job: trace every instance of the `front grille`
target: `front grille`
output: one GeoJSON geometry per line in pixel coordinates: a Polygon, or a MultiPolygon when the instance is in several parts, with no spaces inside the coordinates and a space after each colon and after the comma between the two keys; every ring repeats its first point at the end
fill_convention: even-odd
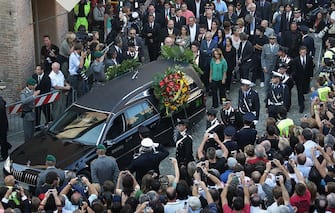
{"type": "Polygon", "coordinates": [[[16,180],[20,182],[25,183],[29,185],[36,186],[37,182],[37,180],[39,172],[30,169],[22,170],[24,171],[15,170],[13,167],[12,173],[16,180]]]}

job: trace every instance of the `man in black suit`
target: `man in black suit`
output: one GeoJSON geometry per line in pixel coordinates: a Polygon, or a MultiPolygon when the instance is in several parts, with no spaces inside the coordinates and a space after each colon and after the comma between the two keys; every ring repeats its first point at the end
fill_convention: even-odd
{"type": "Polygon", "coordinates": [[[176,9],[176,16],[171,19],[174,21],[174,27],[178,29],[179,30],[181,30],[181,27],[185,25],[186,25],[186,20],[184,16],[183,18],[182,14],[181,16],[182,12],[180,8],[178,9],[176,9]]]}
{"type": "Polygon", "coordinates": [[[185,0],[186,5],[187,3],[187,8],[191,11],[192,11],[195,16],[195,18],[199,20],[202,15],[203,15],[205,11],[205,7],[208,2],[207,0],[185,0]]]}
{"type": "Polygon", "coordinates": [[[238,18],[237,14],[234,11],[234,7],[231,3],[229,6],[228,4],[228,10],[224,15],[224,21],[228,21],[232,24],[230,25],[236,25],[236,22],[238,18]]]}
{"type": "Polygon", "coordinates": [[[260,16],[260,17],[262,20],[266,20],[271,23],[272,21],[272,8],[271,3],[265,0],[260,0],[256,2],[256,10],[260,16]]]}
{"type": "MultiPolygon", "coordinates": [[[[36,90],[40,90],[40,95],[46,94],[46,93],[50,92],[51,88],[51,81],[48,75],[44,73],[44,67],[43,69],[42,65],[38,65],[35,70],[35,74],[32,75],[32,76],[36,81],[37,83],[36,90]]],[[[35,126],[39,126],[40,125],[41,113],[43,111],[45,117],[46,123],[46,124],[50,122],[52,120],[50,110],[50,106],[51,105],[47,104],[35,108],[36,113],[35,114],[36,118],[36,122],[35,126]]]]}
{"type": "Polygon", "coordinates": [[[144,17],[143,20],[143,25],[144,25],[149,22],[148,21],[149,19],[148,20],[150,13],[154,18],[154,22],[159,24],[160,28],[161,27],[165,25],[165,20],[162,14],[161,14],[157,12],[156,11],[155,6],[152,4],[151,4],[148,6],[147,13],[144,17]]]}
{"type": "Polygon", "coordinates": [[[153,14],[149,14],[148,19],[148,23],[145,24],[143,28],[143,36],[148,47],[149,57],[150,57],[150,61],[153,61],[157,59],[159,55],[160,47],[160,34],[161,28],[159,24],[154,22],[154,18],[153,14]]]}
{"type": "Polygon", "coordinates": [[[210,31],[211,29],[212,23],[214,19],[215,21],[215,15],[214,17],[213,10],[211,8],[206,6],[205,16],[201,16],[200,18],[200,22],[198,23],[205,25],[207,27],[207,31],[210,31]]]}
{"type": "Polygon", "coordinates": [[[116,59],[118,64],[121,64],[124,59],[123,56],[123,51],[127,51],[123,48],[123,44],[122,39],[120,36],[117,36],[115,39],[115,45],[112,46],[113,50],[114,48],[117,54],[117,58],[116,59]]]}
{"type": "Polygon", "coordinates": [[[307,26],[303,25],[300,28],[300,29],[302,33],[302,45],[305,46],[306,46],[307,50],[307,55],[311,55],[310,56],[314,57],[315,53],[315,48],[314,41],[313,37],[309,36],[308,34],[309,28],[307,26]]]}
{"type": "Polygon", "coordinates": [[[8,121],[6,107],[6,102],[0,95],[0,127],[1,125],[0,132],[0,140],[1,152],[1,156],[0,161],[5,161],[8,156],[8,149],[10,149],[12,147],[10,143],[8,143],[7,138],[8,125],[8,121]]]}
{"type": "Polygon", "coordinates": [[[241,4],[243,3],[239,1],[236,3],[236,7],[234,12],[237,16],[238,20],[240,18],[244,18],[246,14],[246,10],[243,4],[241,4]]]}
{"type": "Polygon", "coordinates": [[[128,50],[128,45],[129,41],[133,41],[135,48],[139,55],[140,61],[144,62],[144,52],[142,38],[139,36],[137,36],[137,33],[135,28],[130,28],[130,30],[128,32],[128,36],[124,36],[122,39],[123,46],[123,50],[126,51],[128,50]]]}
{"type": "Polygon", "coordinates": [[[291,5],[290,4],[286,4],[288,5],[285,5],[285,11],[281,16],[280,28],[280,32],[283,33],[289,30],[290,28],[290,24],[292,21],[294,17],[293,13],[293,9],[291,5]]]}
{"type": "Polygon", "coordinates": [[[191,44],[192,43],[197,40],[199,33],[199,25],[195,23],[196,21],[195,17],[189,17],[189,20],[188,29],[191,40],[191,44]]]}
{"type": "Polygon", "coordinates": [[[240,72],[240,74],[241,78],[245,79],[249,79],[249,71],[251,68],[252,63],[253,47],[252,43],[249,41],[248,40],[248,36],[246,33],[242,32],[240,35],[241,42],[237,53],[238,55],[238,61],[240,72]]]}
{"type": "Polygon", "coordinates": [[[299,54],[299,47],[301,46],[302,40],[302,36],[300,32],[296,23],[294,22],[293,21],[290,25],[290,30],[283,33],[282,36],[282,45],[289,48],[289,50],[288,55],[292,58],[294,58],[298,56],[299,54]]]}
{"type": "Polygon", "coordinates": [[[178,30],[178,29],[174,27],[174,22],[173,20],[169,20],[166,28],[162,29],[161,36],[161,41],[162,43],[167,36],[175,38],[180,35],[180,30],[178,30]]]}
{"type": "Polygon", "coordinates": [[[307,49],[305,46],[301,46],[299,52],[299,56],[298,56],[293,60],[292,65],[292,73],[297,89],[298,94],[299,112],[303,113],[305,107],[304,104],[304,94],[308,93],[308,91],[310,87],[310,81],[313,76],[313,71],[315,66],[313,60],[312,56],[307,55],[307,49]]]}

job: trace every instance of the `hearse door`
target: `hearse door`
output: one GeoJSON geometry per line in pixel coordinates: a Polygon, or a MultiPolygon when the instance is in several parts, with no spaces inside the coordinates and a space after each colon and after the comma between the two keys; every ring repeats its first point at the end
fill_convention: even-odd
{"type": "Polygon", "coordinates": [[[109,156],[112,156],[117,159],[120,168],[123,168],[121,164],[122,164],[123,160],[122,160],[124,153],[126,153],[125,139],[126,131],[125,123],[125,119],[123,114],[119,114],[121,115],[116,116],[112,122],[112,123],[109,128],[105,137],[105,145],[107,146],[107,150],[106,154],[109,156]]]}

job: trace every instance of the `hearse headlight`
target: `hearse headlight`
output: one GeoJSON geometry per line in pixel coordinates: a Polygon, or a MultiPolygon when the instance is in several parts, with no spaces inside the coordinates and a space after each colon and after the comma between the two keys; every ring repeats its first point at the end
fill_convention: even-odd
{"type": "Polygon", "coordinates": [[[10,159],[10,156],[8,156],[4,163],[4,168],[6,172],[11,173],[11,169],[12,163],[10,159]]]}

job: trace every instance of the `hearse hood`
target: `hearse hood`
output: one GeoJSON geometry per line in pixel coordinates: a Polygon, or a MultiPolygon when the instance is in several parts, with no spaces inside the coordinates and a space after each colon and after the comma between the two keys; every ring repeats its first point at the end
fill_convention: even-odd
{"type": "Polygon", "coordinates": [[[26,142],[13,151],[10,155],[11,160],[15,163],[23,165],[31,164],[29,166],[39,168],[41,164],[42,166],[45,165],[45,159],[48,154],[51,154],[55,156],[57,160],[56,165],[57,168],[66,169],[74,169],[68,167],[75,162],[88,153],[93,151],[95,148],[95,146],[89,145],[85,145],[78,143],[73,143],[70,141],[62,141],[57,138],[50,135],[46,132],[43,132],[34,137],[28,142],[26,142]]]}

